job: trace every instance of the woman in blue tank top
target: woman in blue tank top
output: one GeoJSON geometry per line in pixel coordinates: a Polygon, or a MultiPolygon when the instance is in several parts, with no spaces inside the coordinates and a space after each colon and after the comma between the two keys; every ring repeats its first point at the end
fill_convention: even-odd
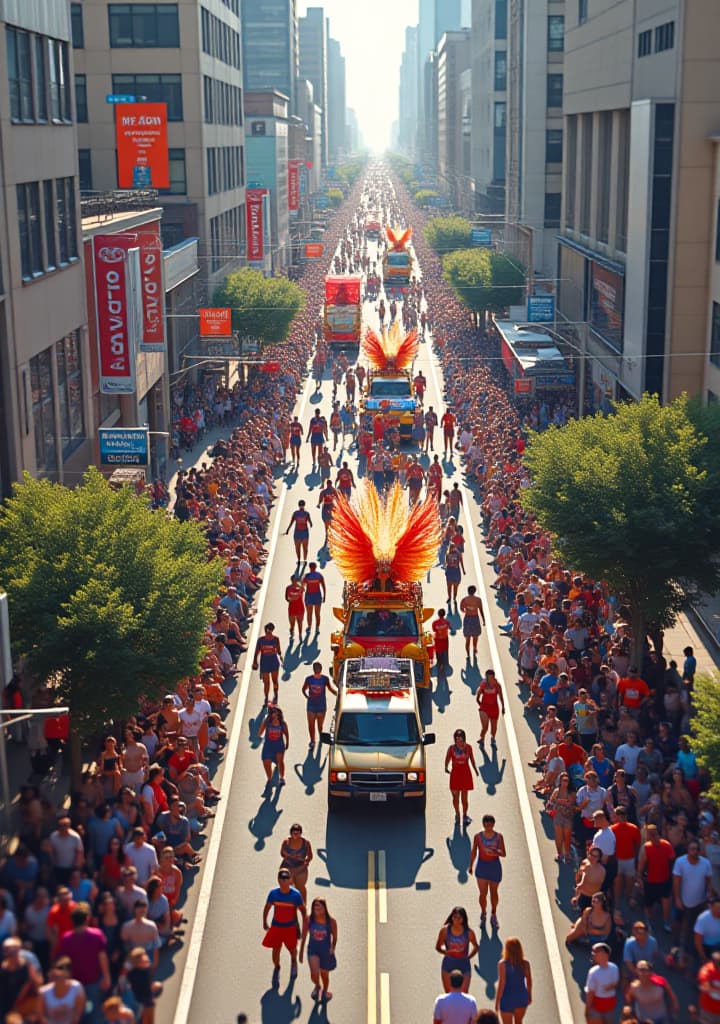
{"type": "Polygon", "coordinates": [[[503,1024],[521,1024],[532,998],[532,977],[529,963],[525,958],[520,940],[516,938],[508,938],[505,943],[502,957],[498,965],[498,982],[496,991],[495,1008],[500,1014],[503,1024]]]}
{"type": "Polygon", "coordinates": [[[471,978],[471,961],[477,953],[478,945],[475,933],[469,926],[468,917],[465,908],[456,906],[447,917],[439,933],[435,949],[443,955],[441,970],[443,988],[446,993],[451,991],[450,975],[454,971],[460,970],[463,975],[463,984],[460,991],[468,992],[471,978]]]}
{"type": "Polygon", "coordinates": [[[309,914],[305,922],[301,942],[299,957],[302,962],[307,941],[308,965],[314,987],[311,994],[313,1001],[321,998],[326,1002],[332,998],[332,994],[329,990],[329,975],[337,966],[335,951],[337,940],[337,921],[330,916],[325,899],[315,898],[312,902],[309,914]]]}

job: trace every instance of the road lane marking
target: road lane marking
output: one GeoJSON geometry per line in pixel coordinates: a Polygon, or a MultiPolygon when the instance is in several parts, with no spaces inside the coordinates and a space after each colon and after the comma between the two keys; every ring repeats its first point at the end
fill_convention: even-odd
{"type": "Polygon", "coordinates": [[[378,850],[378,920],[380,924],[387,924],[387,882],[386,859],[386,850],[378,850]]]}
{"type": "MultiPolygon", "coordinates": [[[[188,1024],[196,975],[207,921],[223,829],[229,801],[230,790],[242,732],[242,725],[252,677],[252,654],[257,642],[263,617],[262,613],[269,588],[268,577],[275,553],[288,491],[287,483],[283,478],[268,550],[268,558],[265,568],[265,582],[260,594],[249,639],[245,665],[234,711],[230,737],[225,749],[223,780],[221,786],[221,798],[217,806],[213,828],[206,848],[204,870],[199,892],[197,905],[191,929],[174,1018],[174,1024],[188,1024]]],[[[303,415],[313,384],[312,380],[308,378],[302,398],[298,417],[303,415]]]]}
{"type": "Polygon", "coordinates": [[[389,974],[381,971],[380,978],[380,1020],[381,1024],[391,1024],[390,1005],[390,993],[389,974]]]}
{"type": "MultiPolygon", "coordinates": [[[[535,890],[543,928],[558,1012],[558,1021],[570,1021],[574,1018],[566,981],[563,963],[542,863],[540,848],[535,825],[535,813],[530,803],[523,771],[523,764],[512,714],[510,712],[503,716],[520,808],[523,821],[532,823],[532,827],[525,831],[535,890]]],[[[477,583],[484,608],[488,611],[488,626],[485,631],[496,676],[505,694],[510,695],[505,681],[496,638],[490,620],[490,605],[474,530],[471,526],[468,531],[477,583]]],[[[460,488],[463,493],[463,506],[469,518],[470,510],[478,507],[475,497],[461,481],[460,488]]],[[[434,360],[430,359],[430,369],[439,402],[445,404],[439,382],[434,360]]]]}
{"type": "Polygon", "coordinates": [[[377,960],[376,937],[376,863],[374,850],[368,850],[368,903],[367,907],[368,917],[367,964],[367,1024],[376,1024],[377,1020],[377,960]]]}

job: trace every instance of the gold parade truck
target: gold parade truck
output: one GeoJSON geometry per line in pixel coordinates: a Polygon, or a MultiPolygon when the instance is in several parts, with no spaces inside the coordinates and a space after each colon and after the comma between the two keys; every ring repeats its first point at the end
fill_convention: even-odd
{"type": "Polygon", "coordinates": [[[425,747],[435,742],[435,734],[424,732],[415,682],[415,667],[411,659],[389,655],[347,658],[342,664],[336,706],[329,731],[321,733],[321,741],[329,746],[328,779],[328,811],[335,812],[356,803],[404,803],[418,813],[425,813],[427,774],[425,747]]]}
{"type": "Polygon", "coordinates": [[[414,415],[419,403],[414,393],[413,382],[410,372],[406,370],[382,369],[372,369],[368,372],[366,389],[361,399],[360,412],[367,412],[374,416],[379,412],[390,416],[398,422],[401,440],[411,439],[414,415]]]}

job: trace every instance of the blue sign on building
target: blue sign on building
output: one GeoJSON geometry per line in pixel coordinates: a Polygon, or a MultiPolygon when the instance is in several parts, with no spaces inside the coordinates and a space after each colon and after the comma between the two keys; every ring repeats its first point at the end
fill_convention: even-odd
{"type": "Polygon", "coordinates": [[[315,209],[327,209],[329,205],[329,198],[325,195],[318,195],[314,201],[315,209]]]}
{"type": "Polygon", "coordinates": [[[537,295],[528,297],[527,312],[527,319],[529,323],[551,323],[555,321],[555,298],[551,295],[537,295]]]}
{"type": "Polygon", "coordinates": [[[99,428],[100,456],[101,465],[110,466],[144,466],[149,464],[149,437],[147,428],[99,428]]]}
{"type": "Polygon", "coordinates": [[[110,104],[128,104],[135,103],[136,99],[134,95],[124,94],[106,94],[106,102],[110,104]]]}
{"type": "Polygon", "coordinates": [[[473,228],[471,231],[471,245],[474,247],[492,247],[492,233],[490,229],[473,228]]]}

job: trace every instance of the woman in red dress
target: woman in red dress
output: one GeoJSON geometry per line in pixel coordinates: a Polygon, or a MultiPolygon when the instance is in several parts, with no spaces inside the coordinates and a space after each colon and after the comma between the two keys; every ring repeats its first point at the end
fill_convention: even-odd
{"type": "Polygon", "coordinates": [[[288,605],[288,611],[290,639],[292,640],[295,627],[297,627],[297,635],[300,642],[303,619],[305,610],[304,597],[304,585],[297,575],[292,575],[290,583],[286,588],[285,593],[285,599],[288,605]]]}
{"type": "Polygon", "coordinates": [[[468,792],[474,788],[474,784],[470,767],[478,774],[472,748],[467,744],[465,730],[457,729],[454,734],[454,743],[448,747],[445,760],[445,771],[450,774],[450,788],[456,820],[460,818],[460,803],[462,804],[463,818],[463,824],[468,825],[471,820],[468,814],[468,792]]]}
{"type": "Polygon", "coordinates": [[[476,695],[476,699],[480,716],[482,729],[479,741],[480,745],[484,745],[484,739],[490,726],[492,746],[496,746],[496,732],[501,707],[503,716],[505,712],[504,697],[499,683],[496,678],[494,670],[488,669],[485,674],[485,679],[481,682],[476,695]]]}

